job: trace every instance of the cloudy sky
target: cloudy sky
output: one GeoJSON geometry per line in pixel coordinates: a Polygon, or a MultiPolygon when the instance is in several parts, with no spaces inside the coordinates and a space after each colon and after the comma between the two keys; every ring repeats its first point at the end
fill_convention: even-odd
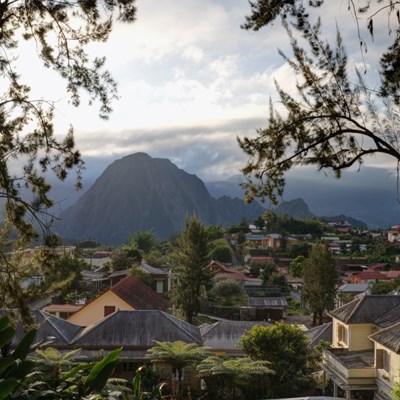
{"type": "MultiPolygon", "coordinates": [[[[145,152],[154,157],[169,158],[180,167],[206,180],[216,180],[237,174],[247,159],[236,143],[236,136],[254,135],[256,129],[265,126],[268,100],[270,96],[275,99],[274,78],[285,88],[290,89],[295,81],[293,74],[277,53],[278,48],[287,49],[287,40],[279,22],[258,32],[250,32],[239,29],[250,9],[247,0],[137,0],[137,21],[131,25],[117,25],[107,43],[91,46],[91,54],[106,55],[108,67],[119,84],[119,100],[113,104],[114,111],[109,121],[98,119],[97,108],[84,105],[77,109],[68,106],[63,82],[49,72],[42,76],[29,47],[25,47],[22,56],[29,60],[31,66],[23,73],[30,79],[35,81],[37,93],[57,101],[57,125],[62,133],[70,123],[75,127],[77,145],[88,163],[87,175],[98,176],[111,161],[135,152],[145,152]]],[[[342,28],[352,63],[360,63],[360,53],[347,0],[332,2],[320,12],[329,17],[324,19],[324,36],[333,37],[336,23],[342,28]]],[[[367,61],[368,68],[373,72],[375,67],[369,63],[374,53],[372,42],[367,61]]],[[[360,27],[365,30],[366,21],[360,21],[360,27]]],[[[379,32],[375,40],[379,40],[379,32]]]]}

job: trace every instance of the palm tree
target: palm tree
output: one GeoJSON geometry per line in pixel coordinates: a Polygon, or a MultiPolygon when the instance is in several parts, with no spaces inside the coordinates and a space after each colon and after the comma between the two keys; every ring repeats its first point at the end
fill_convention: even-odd
{"type": "Polygon", "coordinates": [[[156,346],[148,350],[147,358],[148,358],[153,362],[160,362],[165,363],[171,366],[173,373],[178,373],[178,382],[181,383],[183,369],[188,366],[193,365],[210,355],[209,348],[200,346],[194,343],[186,343],[182,341],[168,342],[161,342],[155,340],[156,346]]]}
{"type": "Polygon", "coordinates": [[[197,370],[200,376],[204,378],[217,377],[222,377],[231,390],[230,399],[236,399],[237,391],[238,387],[242,389],[251,385],[259,378],[265,377],[274,373],[269,367],[268,369],[269,362],[265,361],[255,361],[249,358],[244,358],[226,359],[214,356],[210,356],[202,361],[197,367],[197,370]]]}

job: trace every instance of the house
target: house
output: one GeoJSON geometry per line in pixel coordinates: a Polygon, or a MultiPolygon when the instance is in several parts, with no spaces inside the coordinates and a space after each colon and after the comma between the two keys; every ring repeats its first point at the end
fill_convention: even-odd
{"type": "Polygon", "coordinates": [[[232,268],[228,268],[224,266],[220,261],[212,260],[206,268],[214,274],[213,279],[222,278],[220,277],[230,278],[234,280],[239,283],[242,288],[251,287],[258,287],[262,286],[262,280],[257,278],[250,277],[245,274],[244,271],[240,271],[232,268]]]}
{"type": "Polygon", "coordinates": [[[392,243],[400,240],[400,225],[394,225],[396,226],[392,226],[390,230],[388,230],[387,235],[387,240],[392,243]]]}
{"type": "Polygon", "coordinates": [[[337,291],[336,300],[336,306],[339,307],[345,304],[354,299],[354,297],[361,294],[366,292],[370,287],[369,283],[347,283],[340,286],[337,291]]]}
{"type": "Polygon", "coordinates": [[[342,388],[346,394],[346,398],[351,398],[351,391],[371,391],[375,400],[387,400],[391,398],[390,393],[395,383],[399,383],[400,355],[400,295],[365,295],[350,302],[330,312],[332,319],[332,348],[324,350],[322,364],[323,371],[331,378],[334,384],[334,397],[337,397],[337,387],[342,388]]]}
{"type": "MultiPolygon", "coordinates": [[[[277,233],[272,233],[265,235],[246,235],[246,243],[249,245],[261,247],[272,248],[280,248],[282,240],[282,235],[277,233]]],[[[286,237],[287,244],[290,245],[298,242],[298,240],[292,237],[286,237]]]]}
{"type": "Polygon", "coordinates": [[[312,328],[306,331],[305,333],[307,337],[309,346],[313,348],[320,343],[321,340],[331,343],[332,339],[332,322],[329,322],[312,328]]]}
{"type": "MultiPolygon", "coordinates": [[[[86,327],[82,327],[42,311],[35,311],[34,315],[38,328],[37,341],[51,337],[53,341],[46,344],[61,351],[65,350],[80,349],[78,357],[85,361],[98,360],[100,355],[104,356],[116,348],[122,348],[119,359],[119,363],[115,368],[114,376],[131,380],[137,368],[144,363],[149,361],[146,357],[147,350],[155,345],[155,340],[166,342],[182,341],[188,343],[195,343],[201,346],[202,342],[199,328],[159,310],[123,311],[119,310],[98,321],[86,327]]],[[[18,323],[16,335],[11,345],[16,346],[22,338],[24,334],[21,324],[18,323]]]]}
{"type": "Polygon", "coordinates": [[[69,322],[82,326],[88,326],[119,310],[159,310],[166,311],[169,306],[168,300],[158,294],[133,275],[129,275],[123,279],[104,293],[90,302],[68,318],[69,322]]]}
{"type": "Polygon", "coordinates": [[[351,282],[354,283],[374,283],[379,280],[389,280],[390,278],[388,277],[382,272],[375,270],[366,270],[362,272],[351,277],[351,282]]]}
{"type": "Polygon", "coordinates": [[[213,355],[220,356],[229,356],[234,357],[239,356],[243,356],[243,353],[238,346],[240,339],[245,333],[253,328],[253,326],[260,325],[264,325],[269,326],[270,324],[264,321],[229,321],[218,321],[212,324],[205,324],[200,327],[200,331],[202,339],[203,346],[210,347],[213,355]]]}
{"type": "Polygon", "coordinates": [[[280,320],[286,317],[286,309],[288,305],[285,297],[249,297],[247,306],[240,307],[240,312],[241,320],[248,321],[263,321],[280,320]]]}
{"type": "Polygon", "coordinates": [[[142,261],[138,268],[151,276],[153,283],[152,287],[157,293],[162,294],[168,293],[170,285],[169,278],[169,269],[165,268],[161,268],[153,267],[143,260],[142,261]]]}

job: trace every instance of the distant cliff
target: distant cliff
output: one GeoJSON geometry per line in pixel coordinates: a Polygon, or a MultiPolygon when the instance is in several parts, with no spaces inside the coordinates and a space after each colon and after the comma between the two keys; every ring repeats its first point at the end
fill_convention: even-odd
{"type": "Polygon", "coordinates": [[[175,165],[168,159],[153,158],[143,153],[137,153],[113,162],[75,204],[62,212],[61,219],[56,227],[63,238],[78,240],[84,238],[93,238],[101,242],[116,245],[126,242],[135,231],[144,231],[152,229],[159,239],[163,239],[182,230],[186,216],[195,213],[205,225],[215,224],[226,225],[239,222],[244,217],[251,221],[263,213],[264,209],[258,204],[245,205],[242,199],[233,199],[225,196],[217,199],[211,197],[203,182],[197,176],[189,174],[175,165]]]}

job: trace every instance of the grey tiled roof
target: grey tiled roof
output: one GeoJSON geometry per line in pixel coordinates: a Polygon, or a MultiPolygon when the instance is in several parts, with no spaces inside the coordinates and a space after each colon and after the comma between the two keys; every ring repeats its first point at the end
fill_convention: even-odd
{"type": "Polygon", "coordinates": [[[200,330],[203,341],[203,345],[216,350],[239,350],[237,345],[242,335],[244,334],[254,326],[259,325],[271,325],[265,322],[251,321],[219,321],[213,324],[202,326],[200,330]]]}
{"type": "Polygon", "coordinates": [[[380,327],[384,328],[389,326],[400,321],[400,304],[399,304],[375,320],[375,324],[379,326],[380,327]]]}
{"type": "Polygon", "coordinates": [[[77,347],[89,347],[96,348],[119,347],[150,347],[154,345],[154,340],[171,342],[179,340],[189,343],[196,343],[201,344],[201,336],[198,328],[161,311],[155,310],[141,310],[139,311],[118,311],[112,314],[100,321],[84,329],[75,339],[72,343],[77,347]]]}
{"type": "Polygon", "coordinates": [[[400,354],[400,321],[386,328],[382,329],[375,333],[369,336],[373,340],[395,352],[400,354]]]}
{"type": "Polygon", "coordinates": [[[305,333],[308,338],[309,342],[309,346],[313,348],[314,346],[318,344],[320,340],[324,340],[330,343],[332,342],[332,322],[330,322],[325,324],[312,328],[305,332],[305,333]]]}
{"type": "Polygon", "coordinates": [[[374,323],[381,316],[400,304],[400,295],[365,295],[350,302],[330,312],[331,316],[345,323],[374,323]]]}

